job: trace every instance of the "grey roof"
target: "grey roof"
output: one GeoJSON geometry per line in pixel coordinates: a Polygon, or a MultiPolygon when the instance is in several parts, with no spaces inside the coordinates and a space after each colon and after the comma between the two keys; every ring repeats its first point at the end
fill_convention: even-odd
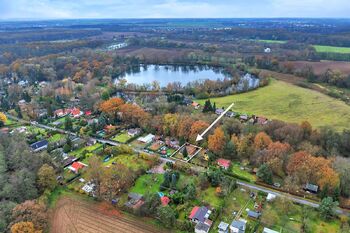
{"type": "Polygon", "coordinates": [[[143,196],[142,195],[137,193],[132,193],[132,192],[128,194],[128,197],[131,199],[136,200],[140,200],[143,196]]]}
{"type": "Polygon", "coordinates": [[[317,192],[318,190],[318,186],[310,183],[307,183],[305,187],[305,189],[313,192],[317,192]]]}
{"type": "Polygon", "coordinates": [[[43,141],[39,141],[30,145],[30,147],[34,150],[35,150],[39,149],[48,145],[48,141],[46,140],[41,140],[43,141]]]}
{"type": "Polygon", "coordinates": [[[203,222],[207,219],[205,217],[208,211],[208,208],[204,206],[200,207],[193,217],[193,219],[197,219],[199,222],[203,222]]]}
{"type": "Polygon", "coordinates": [[[234,220],[231,224],[232,227],[239,229],[239,233],[244,233],[245,231],[246,226],[246,222],[244,222],[240,220],[234,220]]]}
{"type": "Polygon", "coordinates": [[[251,211],[247,211],[249,212],[247,213],[249,217],[258,218],[259,218],[261,214],[257,212],[253,211],[249,210],[251,211]]]}
{"type": "Polygon", "coordinates": [[[229,224],[224,222],[220,222],[219,226],[217,227],[221,230],[226,231],[228,229],[229,225],[229,224]]]}
{"type": "Polygon", "coordinates": [[[210,228],[210,226],[204,223],[200,222],[198,222],[195,227],[195,229],[202,231],[209,232],[210,228]]]}

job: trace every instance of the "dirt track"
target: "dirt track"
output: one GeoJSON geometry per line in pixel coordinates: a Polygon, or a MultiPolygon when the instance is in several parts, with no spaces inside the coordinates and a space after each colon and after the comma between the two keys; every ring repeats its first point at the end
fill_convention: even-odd
{"type": "Polygon", "coordinates": [[[52,217],[50,233],[158,233],[166,231],[161,231],[145,223],[140,218],[140,220],[122,216],[116,210],[109,211],[97,204],[92,203],[92,204],[79,200],[68,198],[61,198],[58,202],[52,217]]]}

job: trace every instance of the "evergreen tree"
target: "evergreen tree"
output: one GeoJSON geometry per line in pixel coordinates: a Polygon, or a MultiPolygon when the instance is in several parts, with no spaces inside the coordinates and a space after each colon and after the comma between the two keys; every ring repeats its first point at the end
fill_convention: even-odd
{"type": "Polygon", "coordinates": [[[273,182],[273,178],[271,168],[266,164],[264,164],[260,166],[257,172],[257,176],[266,183],[268,184],[272,184],[273,182]]]}

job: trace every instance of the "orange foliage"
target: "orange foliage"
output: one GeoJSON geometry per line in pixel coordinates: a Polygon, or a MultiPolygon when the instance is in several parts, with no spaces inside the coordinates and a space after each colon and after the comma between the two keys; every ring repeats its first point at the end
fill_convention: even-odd
{"type": "Polygon", "coordinates": [[[195,140],[198,134],[202,133],[202,131],[204,131],[208,126],[209,128],[209,124],[207,122],[200,120],[196,121],[192,124],[190,131],[190,137],[192,141],[196,141],[195,140]]]}
{"type": "Polygon", "coordinates": [[[116,116],[116,115],[118,111],[120,106],[124,104],[124,101],[120,98],[111,98],[111,99],[104,101],[101,103],[99,108],[100,110],[101,111],[107,114],[112,116],[116,116]]]}
{"type": "Polygon", "coordinates": [[[208,141],[208,146],[209,150],[210,150],[216,154],[220,154],[223,150],[226,142],[224,132],[221,127],[219,127],[215,129],[214,134],[209,136],[208,141]]]}
{"type": "Polygon", "coordinates": [[[261,132],[257,134],[254,139],[254,145],[256,149],[266,149],[272,142],[271,138],[264,132],[261,132]]]}
{"type": "Polygon", "coordinates": [[[314,182],[318,184],[321,189],[327,185],[331,190],[338,186],[339,182],[339,175],[335,172],[331,166],[331,160],[321,157],[315,157],[307,153],[302,151],[303,152],[298,152],[292,155],[288,164],[287,169],[288,173],[297,177],[302,185],[308,182],[314,182]]]}
{"type": "Polygon", "coordinates": [[[43,231],[35,230],[34,224],[31,222],[19,222],[12,225],[11,229],[11,233],[40,233],[43,231]]]}

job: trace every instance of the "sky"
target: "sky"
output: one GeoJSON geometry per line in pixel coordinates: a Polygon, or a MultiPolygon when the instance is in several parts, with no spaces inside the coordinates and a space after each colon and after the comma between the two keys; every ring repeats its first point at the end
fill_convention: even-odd
{"type": "Polygon", "coordinates": [[[285,17],[326,18],[350,18],[350,0],[0,0],[0,19],[65,19],[88,18],[262,18],[285,17]]]}

